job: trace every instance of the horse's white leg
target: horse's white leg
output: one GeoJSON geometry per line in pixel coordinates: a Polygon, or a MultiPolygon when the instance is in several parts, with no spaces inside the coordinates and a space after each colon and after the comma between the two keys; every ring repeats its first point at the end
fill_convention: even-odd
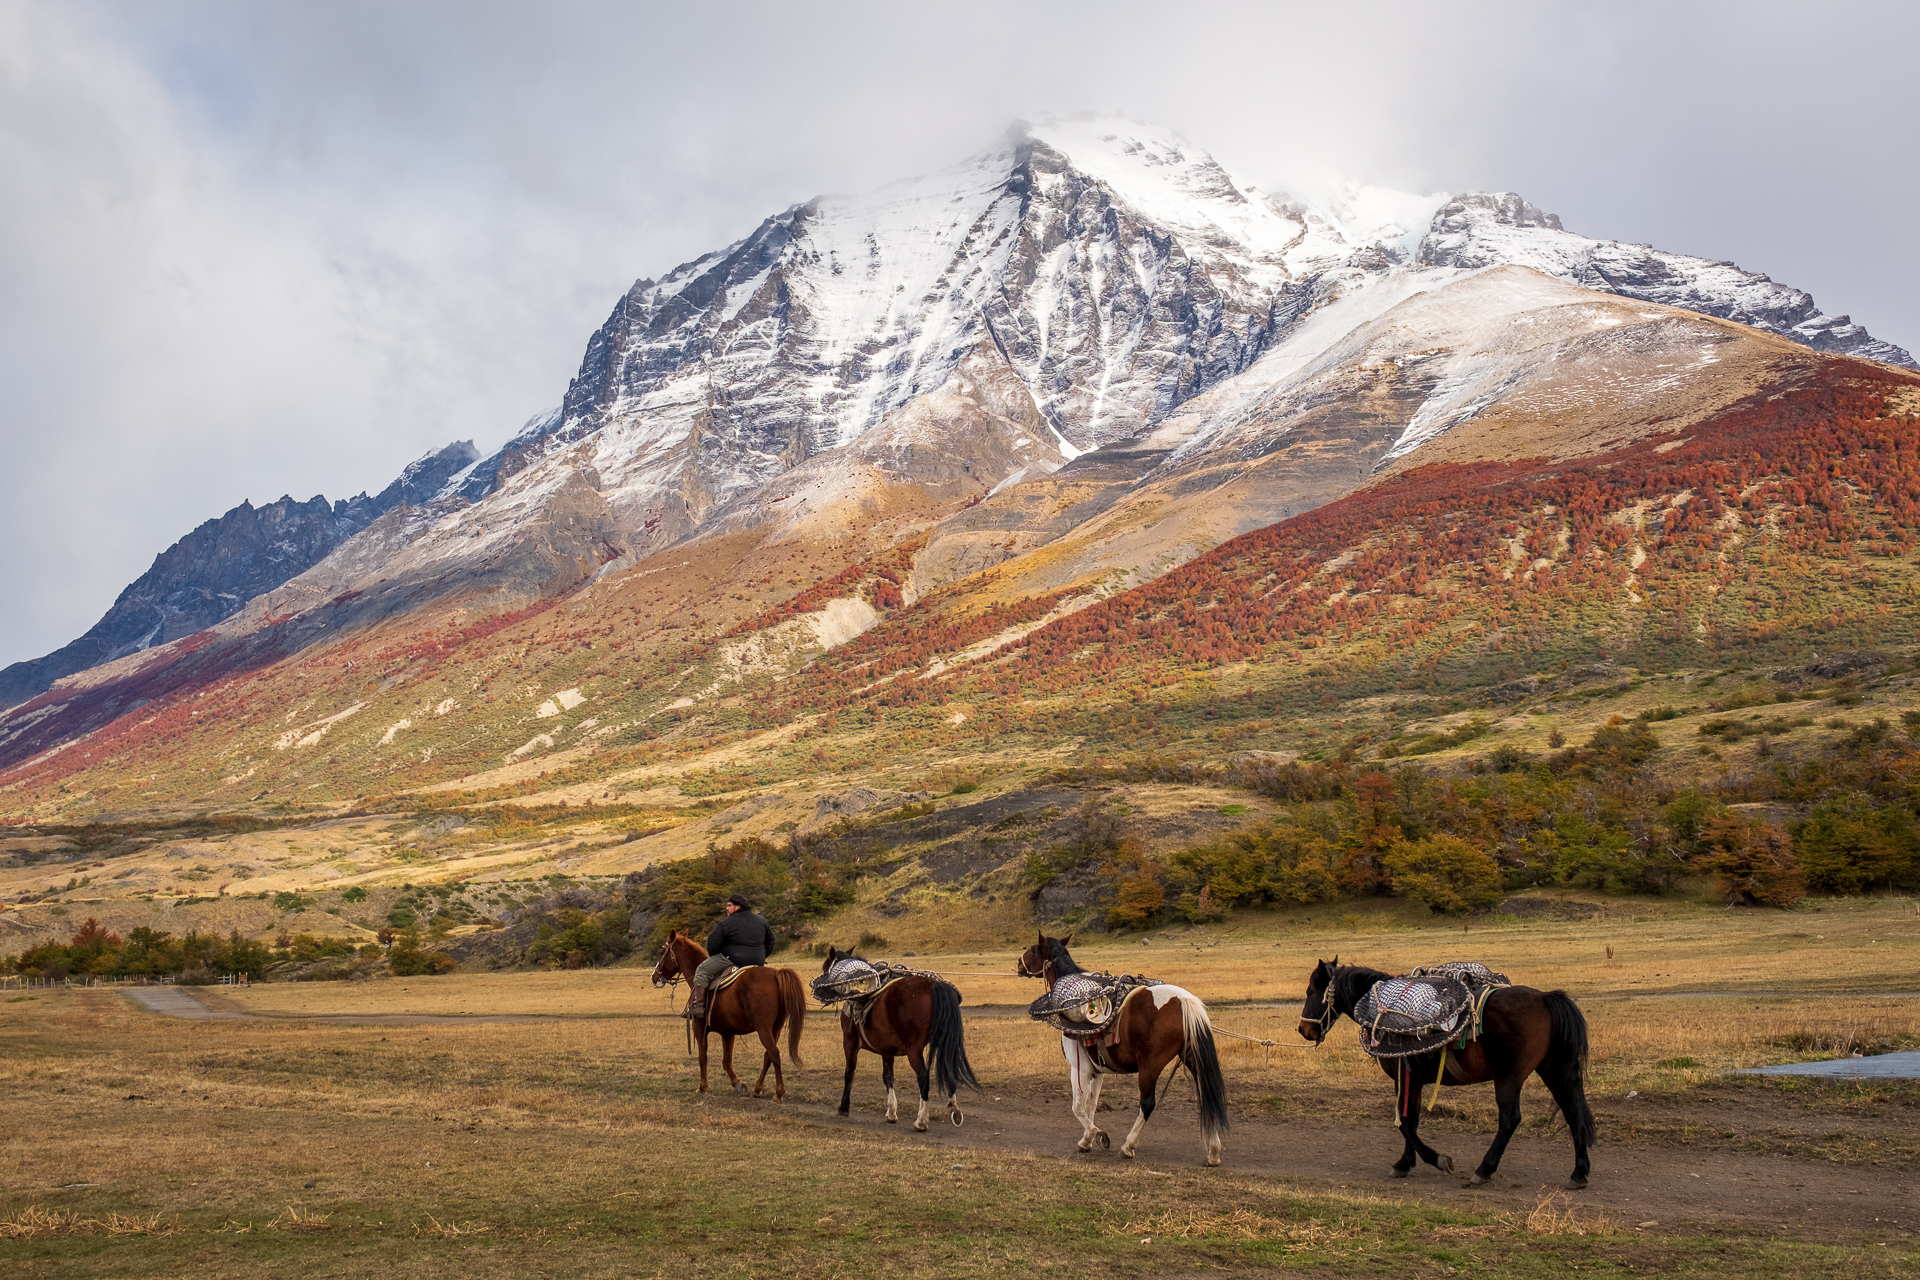
{"type": "Polygon", "coordinates": [[[1070,1106],[1074,1117],[1083,1124],[1083,1134],[1076,1148],[1083,1152],[1091,1150],[1093,1125],[1092,1120],[1093,1113],[1086,1100],[1089,1079],[1093,1077],[1090,1062],[1081,1046],[1071,1038],[1063,1035],[1061,1041],[1063,1053],[1069,1068],[1070,1106]]]}
{"type": "Polygon", "coordinates": [[[1096,1071],[1090,1071],[1090,1082],[1085,1109],[1085,1117],[1088,1139],[1097,1143],[1104,1149],[1111,1147],[1109,1136],[1097,1125],[1097,1114],[1100,1096],[1105,1077],[1096,1071]]]}
{"type": "Polygon", "coordinates": [[[886,1106],[884,1120],[888,1123],[897,1123],[898,1117],[897,1092],[895,1088],[894,1067],[894,1055],[886,1053],[883,1057],[883,1080],[886,1090],[886,1106]]]}
{"type": "Polygon", "coordinates": [[[1138,1114],[1121,1148],[1122,1157],[1132,1158],[1136,1155],[1138,1141],[1148,1117],[1144,1107],[1138,1114]]]}

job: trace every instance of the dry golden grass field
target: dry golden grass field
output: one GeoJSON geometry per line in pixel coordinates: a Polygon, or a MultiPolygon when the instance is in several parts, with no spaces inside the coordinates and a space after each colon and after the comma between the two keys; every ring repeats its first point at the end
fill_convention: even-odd
{"type": "MultiPolygon", "coordinates": [[[[1910,902],[1875,899],[1778,914],[1679,908],[1589,922],[1418,926],[1334,915],[1174,933],[1076,951],[1087,967],[1154,974],[1204,995],[1220,1029],[1298,1047],[1293,1008],[1314,959],[1333,955],[1387,969],[1472,955],[1531,985],[1567,988],[1588,1011],[1595,1050],[1588,1084],[1602,1134],[1589,1192],[1559,1194],[1572,1153],[1537,1084],[1498,1180],[1480,1192],[1428,1169],[1394,1184],[1391,1086],[1344,1026],[1322,1050],[1221,1040],[1233,1118],[1223,1168],[1205,1170],[1186,1077],[1169,1084],[1136,1161],[1076,1153],[1057,1039],[1023,1015],[1036,984],[1010,976],[1010,950],[940,954],[909,961],[950,974],[966,994],[968,1047],[986,1092],[962,1097],[966,1127],[883,1125],[877,1063],[863,1057],[848,1120],[835,1117],[842,1072],[837,1020],[813,1013],[786,1103],[731,1096],[714,1062],[715,1093],[697,1097],[682,1028],[642,968],[196,989],[216,1019],[161,1018],[110,988],[0,994],[0,1084],[8,1101],[0,1206],[0,1275],[29,1277],[316,1276],[976,1276],[1124,1274],[1908,1276],[1920,1265],[1915,1186],[1920,1160],[1920,1081],[1839,1082],[1728,1076],[1732,1068],[1920,1044],[1920,916],[1910,902]]],[[[1445,1091],[1424,1127],[1468,1169],[1493,1132],[1492,1095],[1484,1088],[1445,1091]]],[[[1110,1083],[1110,1132],[1132,1123],[1133,1084],[1110,1083]]]]}

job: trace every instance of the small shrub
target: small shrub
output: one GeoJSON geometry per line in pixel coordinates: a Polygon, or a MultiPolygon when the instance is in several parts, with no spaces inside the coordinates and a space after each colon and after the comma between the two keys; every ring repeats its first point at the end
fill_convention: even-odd
{"type": "Polygon", "coordinates": [[[1447,834],[1434,834],[1417,841],[1399,841],[1386,852],[1384,864],[1395,891],[1426,903],[1432,911],[1455,914],[1492,905],[1501,896],[1500,869],[1489,854],[1467,841],[1447,834]]]}
{"type": "Polygon", "coordinates": [[[1696,861],[1696,866],[1713,877],[1716,887],[1730,904],[1792,907],[1804,896],[1803,873],[1794,857],[1788,833],[1757,820],[1746,820],[1730,815],[1709,820],[1705,837],[1706,850],[1696,861]]]}

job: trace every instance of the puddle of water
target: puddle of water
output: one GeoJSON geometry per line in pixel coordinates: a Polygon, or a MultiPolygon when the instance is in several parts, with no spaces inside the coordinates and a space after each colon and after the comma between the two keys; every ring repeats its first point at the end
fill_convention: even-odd
{"type": "Polygon", "coordinates": [[[1920,1051],[1903,1051],[1874,1056],[1788,1064],[1744,1070],[1736,1074],[1796,1075],[1847,1078],[1883,1078],[1920,1079],[1920,1051]]]}

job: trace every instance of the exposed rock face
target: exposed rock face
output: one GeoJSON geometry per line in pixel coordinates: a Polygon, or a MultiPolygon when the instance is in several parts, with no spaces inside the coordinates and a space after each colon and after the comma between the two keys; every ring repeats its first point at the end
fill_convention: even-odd
{"type": "Polygon", "coordinates": [[[1777,333],[1812,349],[1917,367],[1906,350],[1875,338],[1848,317],[1823,314],[1809,294],[1728,262],[1664,252],[1647,245],[1595,240],[1564,231],[1557,216],[1543,212],[1513,193],[1470,193],[1454,197],[1436,213],[1416,255],[1420,265],[1462,268],[1526,265],[1592,289],[1679,307],[1777,333]]]}
{"type": "MultiPolygon", "coordinates": [[[[1819,310],[1808,295],[1728,264],[1579,236],[1513,192],[1417,196],[1352,186],[1314,204],[1239,182],[1204,152],[1166,131],[1124,120],[1074,118],[1018,127],[1003,143],[952,169],[856,198],[819,198],[772,216],[743,241],[633,286],[591,340],[559,410],[534,420],[499,454],[472,468],[458,490],[476,509],[426,531],[420,559],[442,565],[494,547],[495,505],[528,512],[573,476],[592,475],[622,555],[634,559],[759,507],[766,518],[794,469],[854,447],[991,358],[1028,404],[1005,419],[1033,416],[1060,457],[1143,437],[1212,389],[1236,386],[1265,355],[1347,315],[1359,326],[1380,314],[1372,303],[1343,307],[1353,297],[1407,299],[1490,267],[1525,266],[1571,284],[1752,325],[1817,349],[1911,364],[1907,353],[1819,310]]],[[[1380,428],[1408,425],[1389,399],[1417,407],[1444,387],[1433,370],[1402,361],[1378,391],[1380,428]]],[[[968,456],[980,432],[936,441],[990,490],[1018,469],[1029,483],[1058,463],[968,456]]],[[[1226,439],[1202,430],[1179,462],[1226,439]]],[[[1283,413],[1267,413],[1275,437],[1293,430],[1283,413]]],[[[1341,390],[1323,378],[1313,394],[1325,397],[1341,390]]],[[[1392,439],[1394,451],[1428,437],[1392,439]]]]}
{"type": "Polygon", "coordinates": [[[457,473],[479,459],[472,442],[458,442],[413,463],[376,498],[361,495],[329,504],[322,496],[301,503],[287,497],[257,509],[249,501],[198,527],[158,556],[149,571],[127,587],[106,614],[84,635],[49,655],[0,670],[0,707],[16,705],[38,695],[64,676],[204,630],[235,614],[252,598],[277,587],[313,566],[389,509],[430,499],[457,473]]]}
{"type": "MultiPolygon", "coordinates": [[[[34,697],[59,678],[222,621],[221,651],[189,656],[166,681],[198,680],[451,597],[492,608],[560,594],[700,535],[735,534],[832,542],[856,559],[851,532],[878,545],[946,518],[914,565],[911,595],[991,567],[1002,595],[1144,582],[1224,539],[1335,500],[1397,466],[1574,452],[1700,416],[1774,381],[1809,348],[1910,364],[1909,354],[1819,310],[1808,295],[1732,265],[1576,235],[1514,193],[1410,195],[1352,186],[1316,203],[1259,191],[1171,132],[1117,119],[1066,119],[1025,126],[969,162],[859,198],[820,198],[776,214],[738,243],[632,287],[593,337],[563,400],[484,461],[463,445],[422,460],[375,498],[237,509],[171,548],[87,636],[53,655],[0,672],[0,708],[34,697]]],[[[166,689],[157,666],[134,683],[35,711],[37,728],[0,725],[0,753],[40,750],[166,689]]]]}

